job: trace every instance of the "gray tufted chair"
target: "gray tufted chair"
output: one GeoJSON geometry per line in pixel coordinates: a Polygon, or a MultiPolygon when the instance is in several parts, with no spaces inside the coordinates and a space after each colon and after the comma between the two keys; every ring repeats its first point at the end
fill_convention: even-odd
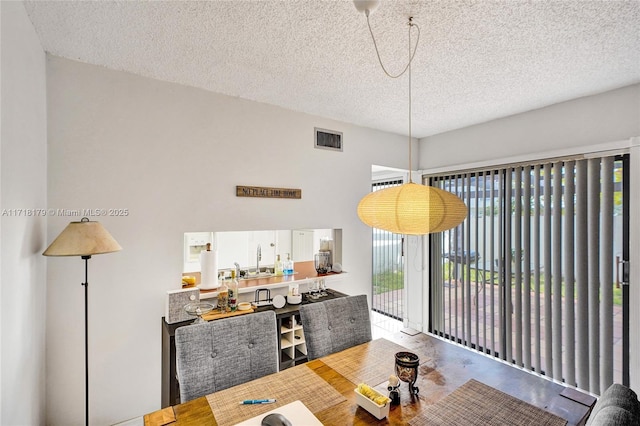
{"type": "Polygon", "coordinates": [[[350,347],[367,342],[372,340],[370,317],[366,294],[339,298],[307,304],[300,307],[300,315],[307,348],[307,355],[310,360],[343,350],[350,347]]]}
{"type": "Polygon", "coordinates": [[[640,425],[640,403],[635,392],[631,389],[620,384],[614,383],[606,389],[597,401],[590,414],[586,426],[635,426],[640,425]]]}
{"type": "Polygon", "coordinates": [[[249,381],[278,371],[278,338],[275,311],[265,311],[216,320],[202,324],[196,324],[178,328],[175,333],[176,357],[176,367],[180,390],[181,403],[249,381]]]}

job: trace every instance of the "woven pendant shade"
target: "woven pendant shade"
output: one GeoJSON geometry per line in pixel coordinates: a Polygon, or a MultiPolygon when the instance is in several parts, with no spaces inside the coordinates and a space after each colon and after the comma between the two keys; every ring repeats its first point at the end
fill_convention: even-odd
{"type": "Polygon", "coordinates": [[[357,212],[360,219],[369,226],[394,233],[412,235],[423,235],[448,230],[460,224],[467,217],[467,208],[463,201],[452,193],[433,187],[418,184],[412,182],[401,185],[371,192],[359,201],[357,212]]]}
{"type": "Polygon", "coordinates": [[[418,46],[417,39],[414,48],[411,42],[411,35],[412,29],[416,29],[419,41],[419,27],[413,22],[413,18],[409,16],[408,33],[409,58],[406,68],[397,75],[390,74],[383,65],[369,21],[369,15],[377,6],[379,2],[375,0],[353,0],[357,10],[365,13],[369,29],[380,64],[385,74],[391,78],[398,78],[408,71],[408,96],[409,176],[409,183],[372,192],[367,195],[359,202],[357,210],[359,218],[368,226],[399,234],[416,235],[423,235],[445,231],[458,225],[467,217],[467,208],[463,201],[455,195],[451,193],[438,188],[413,183],[411,176],[412,157],[411,152],[412,139],[411,112],[411,65],[418,46]]]}

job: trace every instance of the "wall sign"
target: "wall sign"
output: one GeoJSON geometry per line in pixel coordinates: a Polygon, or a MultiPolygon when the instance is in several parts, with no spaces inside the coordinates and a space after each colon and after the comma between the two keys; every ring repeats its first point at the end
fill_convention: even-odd
{"type": "Polygon", "coordinates": [[[248,186],[236,186],[236,197],[247,197],[270,198],[278,198],[301,199],[301,189],[279,188],[249,186],[248,186]]]}

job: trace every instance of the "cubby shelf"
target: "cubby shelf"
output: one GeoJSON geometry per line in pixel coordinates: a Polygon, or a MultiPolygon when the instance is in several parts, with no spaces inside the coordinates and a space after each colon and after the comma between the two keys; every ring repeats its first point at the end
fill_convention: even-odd
{"type": "Polygon", "coordinates": [[[289,316],[284,316],[279,318],[280,332],[280,369],[284,369],[303,362],[307,360],[307,349],[302,326],[300,322],[299,314],[293,313],[289,316]]]}

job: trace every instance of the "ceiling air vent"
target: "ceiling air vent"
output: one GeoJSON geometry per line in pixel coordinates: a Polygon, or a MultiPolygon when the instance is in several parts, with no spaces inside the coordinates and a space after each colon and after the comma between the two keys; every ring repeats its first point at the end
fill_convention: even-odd
{"type": "Polygon", "coordinates": [[[340,132],[325,129],[315,128],[315,148],[332,150],[335,151],[343,151],[343,146],[342,133],[340,132]]]}

